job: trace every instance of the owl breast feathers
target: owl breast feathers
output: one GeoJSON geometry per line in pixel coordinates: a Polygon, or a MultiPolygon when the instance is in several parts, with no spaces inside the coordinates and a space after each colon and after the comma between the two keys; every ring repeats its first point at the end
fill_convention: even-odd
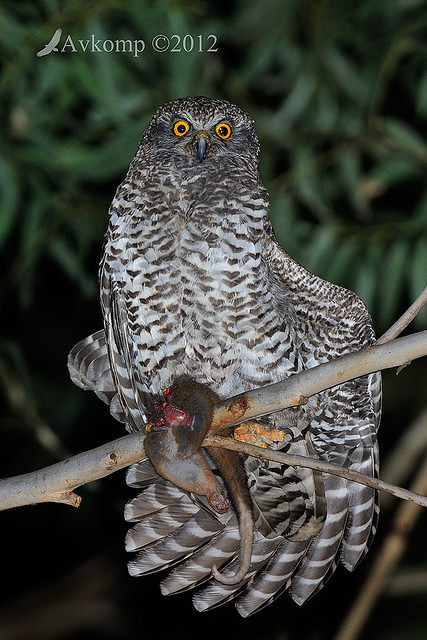
{"type": "MultiPolygon", "coordinates": [[[[100,286],[104,328],[77,344],[68,356],[72,380],[83,389],[91,389],[110,406],[111,413],[130,430],[146,429],[155,399],[180,376],[190,376],[195,384],[206,385],[221,399],[280,380],[344,354],[367,347],[375,341],[370,317],[362,301],[353,293],[317,277],[295,262],[277,243],[268,216],[269,199],[258,172],[259,145],[253,122],[245,112],[224,100],[196,97],[178,99],[159,107],[147,127],[125,178],[113,199],[100,269],[100,286]]],[[[375,491],[335,476],[246,457],[242,458],[253,509],[253,542],[249,571],[239,584],[222,584],[211,576],[213,565],[232,576],[239,561],[240,537],[239,520],[233,507],[219,514],[204,496],[177,486],[157,473],[148,458],[132,466],[127,473],[127,483],[141,491],[125,506],[125,519],[133,524],[127,535],[126,548],[135,554],[129,565],[130,574],[138,576],[174,566],[161,584],[162,593],[169,594],[200,586],[194,596],[194,606],[202,611],[234,599],[240,615],[247,616],[263,607],[285,590],[300,604],[320,589],[340,562],[352,571],[367,551],[375,532],[378,510],[375,491]]],[[[342,384],[312,397],[304,407],[287,409],[263,418],[259,424],[267,434],[271,431],[270,447],[325,460],[368,475],[378,474],[377,432],[381,402],[381,381],[378,373],[342,384]]],[[[204,458],[221,487],[224,479],[206,451],[200,451],[204,458]]]]}

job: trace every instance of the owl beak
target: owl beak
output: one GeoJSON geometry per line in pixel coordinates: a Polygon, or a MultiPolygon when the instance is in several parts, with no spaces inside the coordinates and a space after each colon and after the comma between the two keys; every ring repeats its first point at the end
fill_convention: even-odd
{"type": "Polygon", "coordinates": [[[197,132],[195,138],[195,142],[196,152],[200,162],[202,162],[206,154],[209,144],[209,136],[207,131],[202,130],[197,132]]]}

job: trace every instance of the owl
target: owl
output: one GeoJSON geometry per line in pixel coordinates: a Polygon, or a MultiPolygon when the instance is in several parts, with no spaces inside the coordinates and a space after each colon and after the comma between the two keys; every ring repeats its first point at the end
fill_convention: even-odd
{"type": "MultiPolygon", "coordinates": [[[[99,276],[104,328],[78,343],[69,354],[69,368],[73,382],[82,388],[92,390],[110,406],[111,413],[131,431],[149,430],[153,424],[163,424],[163,433],[176,446],[172,423],[151,415],[168,404],[163,393],[184,376],[222,400],[283,379],[347,353],[365,348],[375,342],[371,319],[363,302],[353,293],[313,275],[288,255],[277,242],[268,216],[269,196],[260,179],[258,166],[259,144],[253,121],[243,110],[225,100],[187,96],[160,106],[147,126],[128,171],[111,204],[99,276]]],[[[149,457],[128,468],[126,483],[140,492],[125,506],[125,519],[133,524],[126,537],[126,549],[134,554],[129,564],[130,575],[139,576],[172,567],[160,585],[164,595],[195,588],[193,604],[200,611],[234,600],[238,612],[245,617],[261,609],[285,591],[300,605],[321,589],[340,561],[351,572],[365,555],[375,533],[378,514],[376,491],[336,476],[239,455],[252,512],[251,547],[247,572],[236,585],[218,581],[212,567],[232,576],[239,562],[241,525],[232,492],[215,458],[202,448],[197,450],[198,462],[214,480],[225,501],[222,511],[186,484],[185,471],[178,457],[173,458],[173,470],[185,477],[181,485],[162,474],[149,457]]],[[[285,409],[235,430],[230,437],[244,437],[265,447],[315,457],[370,476],[378,473],[377,432],[381,407],[381,379],[375,373],[334,387],[310,398],[304,406],[285,409]]]]}

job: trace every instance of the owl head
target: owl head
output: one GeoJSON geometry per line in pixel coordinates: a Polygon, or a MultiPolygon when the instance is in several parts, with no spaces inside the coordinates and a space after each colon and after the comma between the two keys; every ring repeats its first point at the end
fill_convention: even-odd
{"type": "Polygon", "coordinates": [[[137,156],[153,158],[153,154],[158,160],[162,157],[174,159],[185,166],[202,165],[208,169],[209,164],[225,163],[239,159],[247,163],[257,166],[258,161],[259,145],[253,121],[244,111],[226,100],[214,99],[200,96],[180,98],[164,104],[158,108],[144,132],[137,156]]]}

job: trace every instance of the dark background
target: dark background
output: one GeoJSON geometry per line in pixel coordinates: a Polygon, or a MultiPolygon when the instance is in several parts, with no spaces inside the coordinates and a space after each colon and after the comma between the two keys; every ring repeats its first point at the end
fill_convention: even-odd
{"type": "MultiPolygon", "coordinates": [[[[97,291],[97,270],[110,201],[129,164],[142,131],[158,104],[182,95],[205,95],[230,99],[254,116],[261,141],[261,175],[272,197],[271,216],[280,242],[291,255],[317,274],[355,290],[367,304],[380,335],[424,288],[427,271],[427,142],[427,5],[423,0],[219,1],[215,5],[202,1],[43,1],[4,2],[0,11],[1,78],[0,233],[1,257],[0,304],[0,345],[2,476],[26,473],[121,436],[124,430],[96,397],[73,386],[66,370],[66,355],[75,342],[102,326],[97,291]],[[128,52],[66,51],[35,57],[57,28],[63,28],[60,49],[69,34],[78,48],[78,40],[145,40],[147,49],[137,57],[128,52]],[[194,51],[154,52],[150,41],[159,34],[194,38],[194,51]],[[205,50],[211,33],[217,36],[217,52],[198,52],[200,34],[205,50]]],[[[231,605],[200,615],[192,608],[190,593],[165,599],[159,594],[159,575],[136,579],[127,575],[122,512],[125,501],[133,496],[121,472],[80,489],[83,501],[79,509],[49,503],[1,513],[1,569],[0,640],[43,639],[67,640],[139,637],[150,632],[162,637],[243,637],[260,640],[325,640],[332,638],[367,575],[391,525],[393,509],[384,509],[376,541],[361,567],[352,575],[340,568],[320,594],[300,608],[286,595],[247,621],[240,618],[231,605]]],[[[426,363],[420,359],[398,375],[386,371],[384,411],[380,440],[384,462],[425,405],[426,363]]],[[[384,591],[362,635],[366,640],[421,639],[427,636],[426,577],[423,587],[384,591]]],[[[427,572],[424,514],[412,533],[398,572],[414,577],[427,572]]],[[[409,330],[425,329],[427,316],[424,310],[409,330]]]]}

